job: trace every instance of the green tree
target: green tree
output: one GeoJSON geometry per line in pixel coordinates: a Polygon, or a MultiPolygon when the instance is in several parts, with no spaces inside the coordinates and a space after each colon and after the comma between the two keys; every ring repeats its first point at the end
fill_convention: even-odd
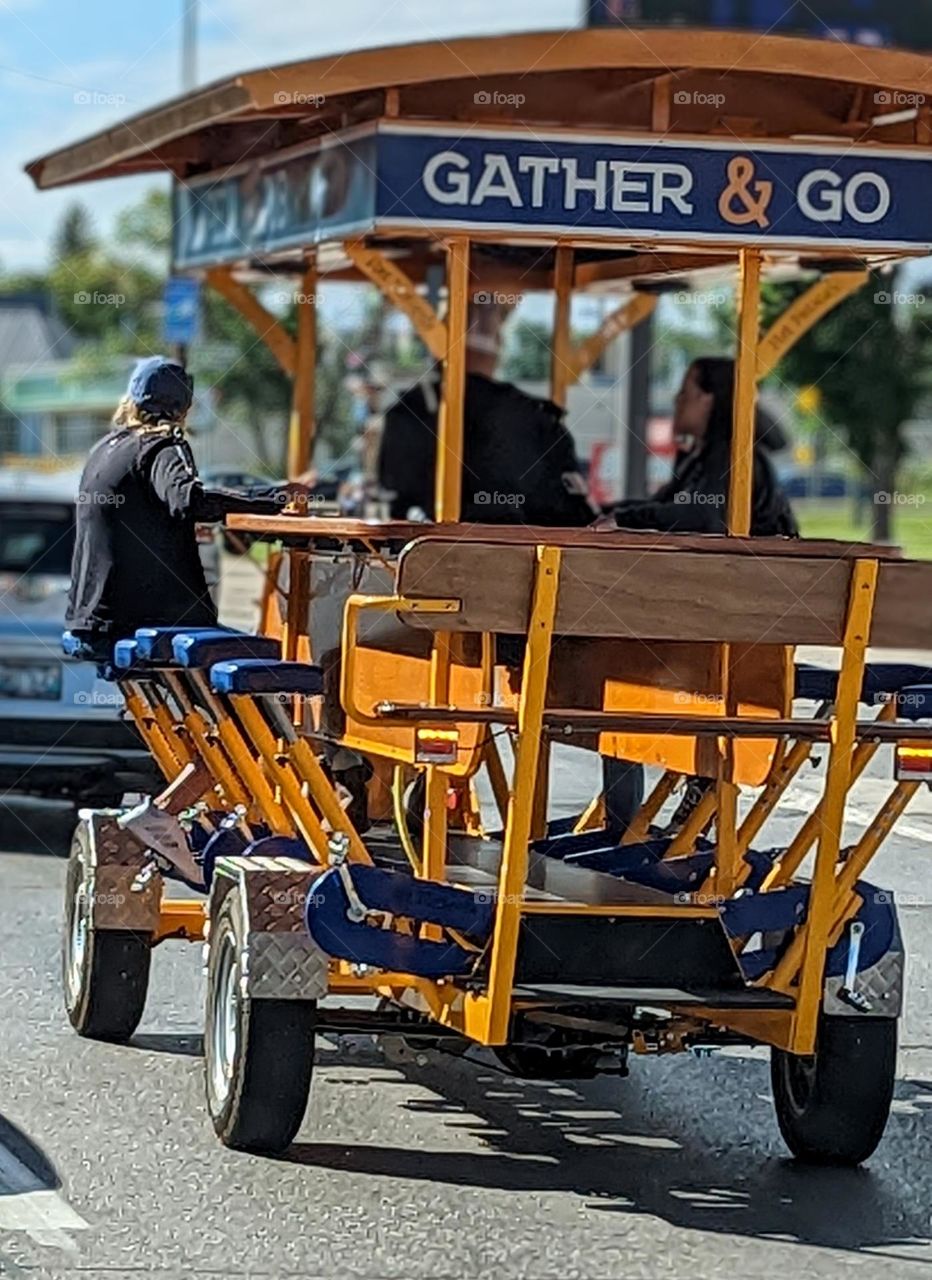
{"type": "Polygon", "coordinates": [[[74,202],[66,210],[53,237],[52,246],[52,255],[54,260],[90,253],[97,246],[90,215],[86,207],[79,202],[74,202]]]}
{"type": "MultiPolygon", "coordinates": [[[[932,350],[932,311],[918,295],[905,298],[901,273],[882,277],[874,272],[865,287],[841,304],[795,345],[777,368],[776,377],[796,388],[816,386],[820,399],[819,415],[827,429],[842,438],[855,457],[872,493],[887,496],[873,502],[873,536],[880,541],[891,540],[893,505],[888,498],[896,489],[898,471],[906,453],[902,427],[914,414],[932,384],[929,367],[932,350]]],[[[804,288],[796,285],[767,288],[764,300],[764,325],[768,325],[804,288]]]]}

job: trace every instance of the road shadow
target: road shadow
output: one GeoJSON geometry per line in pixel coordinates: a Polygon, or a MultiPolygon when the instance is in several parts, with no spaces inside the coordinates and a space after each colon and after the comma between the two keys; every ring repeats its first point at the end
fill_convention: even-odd
{"type": "Polygon", "coordinates": [[[789,1158],[779,1138],[770,1095],[768,1062],[759,1058],[671,1059],[634,1064],[628,1081],[531,1082],[433,1052],[427,1066],[397,1064],[396,1077],[431,1093],[399,1103],[413,1113],[441,1115],[449,1138],[449,1150],[405,1149],[366,1144],[297,1143],[282,1159],[307,1166],[361,1174],[524,1192],[564,1191],[581,1197],[590,1208],[609,1213],[651,1215],[680,1228],[775,1239],[856,1252],[929,1245],[932,1234],[928,1201],[928,1152],[932,1131],[932,1094],[926,1081],[899,1080],[894,1114],[882,1146],[866,1168],[856,1170],[803,1167],[789,1158]],[[462,1133],[481,1140],[484,1152],[462,1150],[462,1133]]]}
{"type": "Polygon", "coordinates": [[[0,1196],[12,1196],[39,1190],[57,1190],[61,1185],[61,1180],[52,1163],[40,1148],[17,1126],[0,1113],[0,1196]]]}
{"type": "Polygon", "coordinates": [[[152,1033],[135,1033],[129,1042],[130,1047],[159,1054],[197,1058],[203,1057],[204,1051],[203,1035],[199,1034],[152,1033]]]}
{"type": "Polygon", "coordinates": [[[77,817],[75,808],[69,804],[57,801],[47,801],[26,797],[7,797],[0,801],[0,850],[67,858],[77,817]]]}

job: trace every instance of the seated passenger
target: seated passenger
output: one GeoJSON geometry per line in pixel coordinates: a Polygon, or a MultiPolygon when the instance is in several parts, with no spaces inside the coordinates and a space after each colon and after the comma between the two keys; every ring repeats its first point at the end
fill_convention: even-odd
{"type": "Polygon", "coordinates": [[[202,487],[184,429],[193,394],[193,380],[183,367],[158,356],[139,363],[113,419],[114,429],[93,447],[82,474],[76,514],[76,537],[66,624],[84,642],[87,657],[106,659],[116,639],[132,636],[139,626],[217,625],[217,612],[206,582],[195,533],[195,524],[221,521],[228,512],[246,510],[261,514],[279,513],[290,495],[302,487],[292,485],[258,499],[202,487]]]}
{"type": "MultiPolygon", "coordinates": [[[[596,523],[599,529],[649,529],[669,532],[726,533],[733,420],[735,361],[724,358],[699,358],[689,367],[675,402],[673,430],[678,449],[673,478],[650,499],[625,501],[596,523]]],[[[800,536],[796,520],[767,455],[785,443],[778,426],[758,415],[755,430],[751,536],[800,536]]],[[[621,838],[636,815],[644,799],[644,773],[642,765],[603,758],[603,787],[608,827],[621,838]]],[[[667,830],[670,835],[678,832],[713,783],[711,779],[692,778],[667,830]]]]}
{"type": "MultiPolygon", "coordinates": [[[[461,522],[585,527],[593,517],[571,435],[564,424],[564,411],[552,402],[527,395],[512,385],[494,380],[501,351],[501,329],[509,309],[491,304],[471,303],[467,339],[461,522]]],[[[438,415],[441,396],[441,370],[437,365],[392,404],[386,414],[379,455],[378,472],[380,488],[390,495],[390,514],[393,519],[406,519],[413,510],[433,520],[438,415]]]]}
{"type": "MultiPolygon", "coordinates": [[[[673,478],[650,499],[623,501],[610,516],[598,522],[600,528],[652,529],[671,532],[726,533],[728,490],[731,461],[735,369],[734,360],[723,358],[699,358],[689,368],[675,402],[673,430],[678,449],[673,478]]],[[[783,446],[782,434],[774,422],[762,430],[764,421],[759,414],[755,435],[751,536],[800,536],[791,507],[776,477],[767,453],[783,446]]]]}

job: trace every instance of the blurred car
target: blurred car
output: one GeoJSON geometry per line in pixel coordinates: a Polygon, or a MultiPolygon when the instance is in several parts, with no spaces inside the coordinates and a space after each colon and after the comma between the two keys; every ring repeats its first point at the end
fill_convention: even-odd
{"type": "Polygon", "coordinates": [[[119,804],[124,793],[158,789],[159,779],[151,759],[132,725],[123,719],[123,701],[116,686],[98,678],[94,664],[64,659],[61,646],[70,577],[79,476],[77,472],[42,475],[9,471],[0,481],[0,794],[18,793],[60,798],[103,807],[119,804]]]}
{"type": "Polygon", "coordinates": [[[810,498],[821,499],[842,499],[854,494],[856,486],[843,472],[830,470],[804,469],[792,466],[778,470],[778,479],[788,499],[797,500],[810,498]]]}

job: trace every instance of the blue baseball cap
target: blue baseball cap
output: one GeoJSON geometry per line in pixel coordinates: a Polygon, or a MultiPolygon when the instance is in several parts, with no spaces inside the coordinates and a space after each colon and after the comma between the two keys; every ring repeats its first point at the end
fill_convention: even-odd
{"type": "Polygon", "coordinates": [[[193,397],[193,379],[181,365],[162,356],[154,356],[141,361],[136,367],[129,382],[128,395],[137,408],[151,415],[173,421],[180,420],[190,408],[193,397]]]}

